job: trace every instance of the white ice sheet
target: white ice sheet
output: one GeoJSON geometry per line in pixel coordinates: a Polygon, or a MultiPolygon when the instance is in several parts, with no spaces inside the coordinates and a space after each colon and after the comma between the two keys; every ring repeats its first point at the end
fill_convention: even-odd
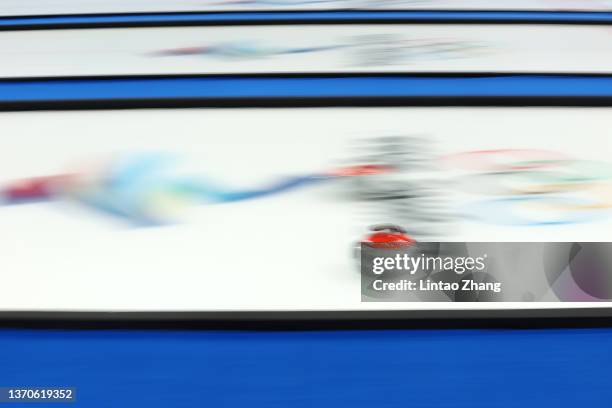
{"type": "Polygon", "coordinates": [[[610,10],[612,2],[608,0],[442,0],[245,0],[118,0],[4,0],[0,6],[0,15],[48,15],[114,13],[138,12],[223,11],[271,10],[322,10],[351,8],[364,9],[375,9],[420,10],[424,9],[443,10],[580,10],[603,11],[610,10]]]}
{"type": "Polygon", "coordinates": [[[606,26],[548,25],[432,25],[411,26],[391,25],[312,25],[228,27],[187,27],[14,31],[0,32],[0,77],[70,76],[93,75],[161,74],[295,73],[354,72],[477,72],[546,73],[612,73],[612,30],[606,26]]]}
{"type": "MultiPolygon", "coordinates": [[[[123,221],[70,201],[0,207],[0,261],[3,284],[0,289],[0,310],[103,310],[120,311],[199,310],[328,310],[534,307],[529,304],[490,304],[484,305],[413,303],[360,303],[360,278],[350,255],[353,243],[364,235],[367,226],[381,221],[363,203],[339,198],[333,193],[342,188],[332,183],[250,201],[191,207],[174,226],[135,228],[123,221]]],[[[348,109],[150,110],[77,112],[0,113],[0,130],[3,136],[0,152],[0,183],[5,184],[15,179],[60,173],[71,164],[113,153],[152,151],[172,152],[196,163],[193,169],[231,186],[252,186],[279,176],[314,172],[335,166],[349,155],[355,140],[393,135],[419,135],[433,141],[438,154],[477,149],[520,148],[553,149],[581,159],[609,161],[612,143],[608,133],[612,123],[612,109],[434,108],[348,109]]],[[[572,226],[506,227],[463,221],[447,232],[445,239],[483,241],[611,241],[612,218],[572,226]]],[[[537,303],[537,307],[577,306],[570,304],[537,303]]]]}

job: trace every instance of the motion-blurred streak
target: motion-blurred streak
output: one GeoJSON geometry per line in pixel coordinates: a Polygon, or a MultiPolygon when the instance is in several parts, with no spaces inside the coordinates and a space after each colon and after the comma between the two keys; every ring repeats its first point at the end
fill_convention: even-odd
{"type": "Polygon", "coordinates": [[[173,158],[164,155],[144,154],[108,163],[104,166],[92,166],[97,170],[18,180],[10,184],[2,190],[2,201],[6,204],[47,201],[64,198],[76,201],[106,213],[124,218],[137,225],[143,226],[160,225],[170,222],[168,215],[178,206],[183,206],[189,203],[223,203],[255,199],[281,193],[338,178],[360,176],[391,171],[388,167],[377,165],[347,166],[317,173],[284,178],[252,189],[233,189],[210,181],[199,175],[182,174],[174,171],[177,161],[173,158]]]}

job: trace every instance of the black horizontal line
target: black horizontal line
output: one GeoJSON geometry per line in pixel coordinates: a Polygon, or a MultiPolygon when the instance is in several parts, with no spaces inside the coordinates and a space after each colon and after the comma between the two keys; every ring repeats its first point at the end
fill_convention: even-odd
{"type": "Polygon", "coordinates": [[[50,23],[4,25],[0,27],[0,31],[23,31],[46,30],[87,29],[163,27],[224,26],[264,26],[275,25],[280,26],[291,25],[393,25],[408,24],[412,25],[433,24],[458,25],[593,25],[612,25],[611,21],[587,20],[539,20],[535,18],[530,20],[518,19],[488,19],[484,20],[476,18],[446,19],[437,18],[427,19],[421,18],[417,19],[401,18],[394,19],[382,18],[370,18],[366,19],[356,18],[345,18],[318,20],[293,18],[285,20],[242,20],[220,21],[144,21],[122,22],[74,23],[48,24],[50,23]]]}
{"type": "Polygon", "coordinates": [[[542,309],[524,309],[402,310],[370,311],[268,311],[206,312],[185,311],[181,312],[66,312],[53,311],[37,312],[30,311],[0,312],[0,328],[71,329],[126,329],[259,330],[358,330],[391,329],[497,329],[501,328],[526,329],[612,327],[612,308],[576,308],[542,309]]]}
{"type": "Polygon", "coordinates": [[[260,14],[281,14],[292,13],[296,14],[305,13],[327,13],[331,14],[336,13],[354,12],[361,13],[375,13],[379,12],[390,13],[454,13],[458,14],[465,13],[478,13],[485,14],[512,13],[555,14],[561,16],[567,13],[582,13],[595,15],[600,14],[604,15],[608,14],[612,11],[592,10],[587,9],[569,10],[547,9],[535,9],[531,10],[519,9],[502,9],[498,10],[484,9],[395,9],[354,8],[312,9],[289,9],[281,10],[277,9],[237,10],[218,10],[214,11],[200,10],[178,11],[136,12],[88,13],[60,14],[11,15],[0,16],[0,20],[6,20],[26,18],[38,18],[42,19],[51,18],[80,18],[111,17],[130,16],[134,17],[155,16],[194,15],[214,15],[251,14],[255,15],[260,14]]]}
{"type": "Polygon", "coordinates": [[[472,96],[459,97],[455,96],[423,97],[300,97],[264,98],[170,98],[73,100],[69,101],[55,100],[20,101],[12,102],[0,102],[0,111],[76,110],[150,109],[165,108],[301,108],[328,107],[456,107],[534,107],[538,106],[555,107],[612,107],[612,95],[603,97],[547,96],[538,97],[472,96]]]}
{"type": "Polygon", "coordinates": [[[200,74],[141,74],[77,76],[72,75],[66,76],[0,77],[0,83],[25,82],[41,82],[88,81],[92,80],[97,81],[169,79],[193,79],[208,78],[213,79],[217,78],[228,79],[255,78],[272,78],[276,79],[295,78],[370,78],[374,77],[397,78],[460,78],[525,77],[537,77],[550,78],[554,77],[575,78],[612,78],[612,73],[597,73],[579,72],[575,73],[551,72],[540,73],[516,72],[473,71],[467,72],[386,72],[373,71],[369,72],[342,72],[272,73],[222,73],[200,74]]]}

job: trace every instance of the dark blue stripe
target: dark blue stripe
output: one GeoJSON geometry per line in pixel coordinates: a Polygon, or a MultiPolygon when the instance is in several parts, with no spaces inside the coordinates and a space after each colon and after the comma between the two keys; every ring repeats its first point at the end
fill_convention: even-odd
{"type": "Polygon", "coordinates": [[[396,21],[401,20],[407,22],[432,21],[459,21],[505,22],[503,21],[574,23],[612,23],[612,12],[512,11],[292,11],[285,12],[251,12],[165,13],[98,15],[9,17],[0,18],[0,27],[8,28],[13,26],[36,25],[48,26],[102,24],[125,24],[194,23],[278,22],[299,20],[328,22],[337,20],[364,21],[378,20],[383,21],[396,21]]]}
{"type": "MultiPolygon", "coordinates": [[[[568,407],[609,407],[612,396],[610,384],[612,329],[569,330],[447,330],[302,332],[99,331],[34,331],[0,330],[0,383],[4,386],[71,386],[77,388],[77,401],[71,404],[55,404],[59,407],[142,407],[307,408],[438,407],[469,408],[568,407]]],[[[10,403],[7,407],[55,406],[10,403]]]]}
{"type": "Polygon", "coordinates": [[[195,77],[102,79],[0,81],[0,102],[37,101],[43,100],[64,101],[116,99],[219,98],[255,98],[364,97],[510,97],[533,96],[551,97],[558,96],[597,97],[612,96],[612,76],[561,76],[517,75],[513,76],[468,77],[427,77],[377,76],[355,77],[259,77],[195,77]]]}

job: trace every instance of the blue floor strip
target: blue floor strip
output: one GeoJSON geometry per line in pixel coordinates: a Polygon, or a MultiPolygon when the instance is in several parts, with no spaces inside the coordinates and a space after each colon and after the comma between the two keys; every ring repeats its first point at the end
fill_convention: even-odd
{"type": "Polygon", "coordinates": [[[458,330],[282,332],[116,331],[0,330],[0,382],[3,387],[76,387],[76,403],[27,404],[11,403],[6,407],[56,406],[61,407],[136,407],[313,408],[429,407],[478,408],[554,407],[609,407],[612,396],[610,380],[612,329],[548,329],[544,330],[458,330]]]}
{"type": "Polygon", "coordinates": [[[571,97],[612,97],[612,76],[576,76],[516,75],[510,76],[459,77],[376,76],[352,77],[192,77],[46,80],[22,80],[0,81],[0,102],[58,101],[142,99],[195,98],[227,99],[238,98],[279,98],[380,97],[384,98],[405,97],[571,97]]]}
{"type": "Polygon", "coordinates": [[[124,14],[108,15],[41,16],[25,17],[8,17],[0,18],[0,29],[18,28],[24,26],[38,26],[51,28],[69,25],[111,25],[134,24],[142,25],[171,24],[217,24],[270,22],[272,24],[299,20],[309,22],[333,22],[337,21],[364,22],[376,20],[382,22],[449,22],[478,21],[484,23],[490,22],[555,23],[612,23],[612,12],[510,11],[344,11],[246,12],[171,13],[124,14]]]}

